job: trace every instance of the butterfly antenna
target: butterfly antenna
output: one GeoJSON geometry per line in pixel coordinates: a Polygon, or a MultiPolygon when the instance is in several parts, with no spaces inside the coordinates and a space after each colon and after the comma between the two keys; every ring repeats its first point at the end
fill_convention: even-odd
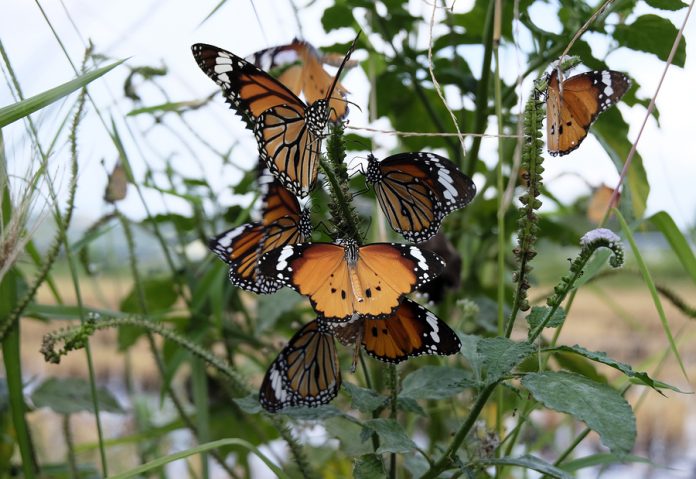
{"type": "Polygon", "coordinates": [[[338,70],[328,91],[325,99],[328,101],[332,96],[336,85],[344,67],[346,63],[350,58],[356,46],[358,40],[361,34],[360,30],[354,39],[352,44],[338,69],[338,70]]]}

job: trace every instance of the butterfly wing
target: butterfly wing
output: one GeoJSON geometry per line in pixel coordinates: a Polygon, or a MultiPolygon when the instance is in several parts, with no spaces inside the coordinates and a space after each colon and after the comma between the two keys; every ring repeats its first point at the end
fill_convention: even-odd
{"type": "Polygon", "coordinates": [[[336,323],[333,327],[335,336],[344,344],[350,344],[359,339],[366,352],[371,356],[384,362],[399,363],[411,357],[429,354],[434,355],[450,355],[455,354],[461,349],[461,344],[455,332],[446,324],[431,312],[410,299],[405,299],[393,315],[385,319],[377,319],[361,318],[345,327],[340,323],[336,323]]]}
{"type": "Polygon", "coordinates": [[[572,77],[559,84],[558,73],[555,69],[549,79],[547,94],[547,147],[550,154],[554,156],[567,154],[577,148],[587,135],[589,127],[596,119],[599,114],[617,102],[623,96],[630,86],[630,81],[627,76],[619,72],[607,70],[586,72],[572,77]]]}
{"type": "Polygon", "coordinates": [[[249,223],[227,231],[209,240],[209,248],[224,261],[229,265],[229,278],[233,285],[245,290],[257,293],[265,292],[257,274],[258,249],[263,240],[264,228],[261,223],[249,223]]]}
{"type": "Polygon", "coordinates": [[[314,407],[328,403],[337,395],[341,382],[340,370],[332,332],[328,325],[319,318],[306,325],[294,335],[269,368],[260,387],[260,402],[263,408],[273,413],[287,407],[298,406],[314,407]]]}
{"type": "MultiPolygon", "coordinates": [[[[321,61],[315,48],[306,42],[302,42],[298,51],[303,63],[302,72],[302,87],[307,104],[312,104],[318,100],[325,99],[333,83],[333,77],[324,69],[321,61]]],[[[348,112],[348,108],[345,99],[348,92],[344,86],[337,80],[333,92],[329,101],[329,107],[330,113],[329,120],[334,122],[344,119],[348,112]]]]}
{"type": "Polygon", "coordinates": [[[444,217],[451,212],[468,204],[475,197],[476,187],[472,180],[461,172],[452,162],[442,156],[423,152],[395,154],[379,162],[371,154],[368,158],[367,182],[374,185],[379,203],[393,229],[412,242],[421,242],[430,238],[437,232],[444,217]]]}
{"type": "Polygon", "coordinates": [[[436,254],[412,246],[388,243],[376,243],[360,247],[329,243],[305,243],[296,245],[289,245],[266,254],[260,260],[260,270],[266,276],[271,277],[309,297],[315,311],[330,321],[346,321],[356,314],[373,318],[383,318],[391,314],[398,306],[403,295],[411,292],[440,274],[445,265],[436,254]],[[349,256],[356,257],[355,264],[351,266],[347,260],[349,256]],[[355,248],[355,252],[350,252],[347,248],[355,248]]]}
{"type": "Polygon", "coordinates": [[[273,175],[291,192],[301,197],[307,196],[314,186],[316,181],[321,149],[321,139],[318,133],[324,128],[320,126],[316,131],[307,120],[305,108],[294,105],[281,105],[270,109],[264,112],[254,126],[254,131],[259,147],[261,157],[273,175]]]}
{"type": "Polygon", "coordinates": [[[253,128],[256,119],[266,110],[282,105],[289,105],[297,108],[302,112],[305,107],[304,103],[291,91],[264,71],[242,58],[221,48],[205,44],[200,43],[192,45],[192,51],[196,61],[205,74],[222,87],[226,100],[245,120],[249,128],[253,128]]]}

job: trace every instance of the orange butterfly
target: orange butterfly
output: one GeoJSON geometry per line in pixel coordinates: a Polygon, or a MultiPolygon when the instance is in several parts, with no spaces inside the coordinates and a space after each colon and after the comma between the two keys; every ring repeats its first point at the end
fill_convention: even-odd
{"type": "MultiPolygon", "coordinates": [[[[291,91],[267,73],[244,59],[221,48],[204,44],[193,44],[192,49],[193,55],[201,69],[222,88],[226,100],[245,120],[249,128],[253,128],[261,157],[272,174],[291,192],[301,197],[306,197],[315,185],[321,150],[321,143],[329,116],[329,100],[342,69],[342,64],[325,96],[308,106],[291,91]]],[[[355,41],[343,61],[348,60],[355,46],[355,41]]]]}
{"type": "Polygon", "coordinates": [[[333,323],[332,327],[336,338],[344,345],[360,343],[369,355],[384,362],[399,363],[411,357],[429,354],[434,355],[449,355],[456,354],[461,348],[461,343],[455,332],[446,324],[431,312],[417,303],[409,299],[404,299],[393,315],[385,319],[370,319],[359,317],[345,323],[333,323]]]}
{"type": "Polygon", "coordinates": [[[312,227],[308,209],[301,210],[298,199],[275,180],[270,180],[270,175],[264,175],[264,179],[269,181],[261,185],[266,190],[263,196],[263,216],[261,222],[249,223],[227,231],[211,239],[208,247],[230,266],[229,275],[232,284],[246,290],[258,293],[273,293],[283,285],[270,278],[264,277],[258,273],[257,260],[263,253],[287,244],[301,243],[311,237],[312,227]]]}
{"type": "Polygon", "coordinates": [[[547,99],[547,149],[552,156],[565,155],[577,148],[587,135],[589,127],[599,114],[617,102],[623,96],[630,86],[630,79],[622,73],[608,70],[586,72],[569,78],[559,83],[558,69],[554,69],[548,80],[547,99]]]}
{"type": "Polygon", "coordinates": [[[258,266],[262,274],[309,297],[315,311],[329,321],[346,321],[356,314],[370,318],[386,318],[397,309],[403,295],[411,292],[438,276],[444,270],[444,262],[435,254],[417,247],[393,243],[377,243],[360,246],[353,240],[340,240],[336,243],[307,243],[284,246],[263,255],[258,266]]]}
{"type": "MultiPolygon", "coordinates": [[[[321,55],[310,43],[295,38],[290,44],[266,49],[257,52],[247,58],[258,67],[273,74],[276,70],[281,72],[276,78],[298,96],[302,92],[308,104],[311,104],[318,100],[326,98],[334,78],[326,72],[322,64],[340,65],[342,57],[336,61],[335,55],[321,55]]],[[[347,114],[348,110],[345,98],[348,90],[337,80],[334,90],[335,96],[329,99],[330,121],[337,121],[343,119],[347,114]]],[[[353,66],[358,62],[350,61],[345,64],[346,69],[353,66]]]]}
{"type": "Polygon", "coordinates": [[[273,413],[284,408],[294,406],[306,406],[313,407],[328,403],[337,395],[341,382],[340,369],[332,332],[328,324],[323,319],[318,318],[306,325],[293,336],[268,369],[260,388],[260,402],[263,408],[273,413]]]}

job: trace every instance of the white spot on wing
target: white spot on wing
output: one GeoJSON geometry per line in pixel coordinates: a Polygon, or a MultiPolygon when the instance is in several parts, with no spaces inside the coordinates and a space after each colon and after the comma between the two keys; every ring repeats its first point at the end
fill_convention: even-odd
{"type": "Polygon", "coordinates": [[[430,335],[435,343],[439,343],[440,341],[439,333],[438,318],[432,313],[429,310],[426,314],[426,320],[431,328],[430,335]]]}
{"type": "Polygon", "coordinates": [[[611,79],[611,75],[609,71],[603,71],[602,74],[602,82],[605,86],[603,93],[605,96],[610,97],[613,93],[612,83],[611,79]]]}
{"type": "Polygon", "coordinates": [[[418,260],[418,267],[422,270],[427,271],[429,268],[426,260],[421,250],[416,247],[411,246],[413,247],[410,247],[410,252],[412,256],[418,260]]]}
{"type": "MultiPolygon", "coordinates": [[[[285,270],[288,266],[287,260],[293,253],[293,248],[291,245],[287,245],[282,249],[275,268],[279,271],[285,270]]],[[[277,276],[282,277],[280,274],[277,276]]]]}

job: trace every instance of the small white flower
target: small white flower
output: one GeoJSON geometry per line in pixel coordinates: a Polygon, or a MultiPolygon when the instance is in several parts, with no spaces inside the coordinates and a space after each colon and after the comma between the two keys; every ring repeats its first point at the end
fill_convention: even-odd
{"type": "Polygon", "coordinates": [[[610,230],[605,228],[600,228],[589,231],[585,234],[581,238],[580,242],[583,247],[587,246],[599,240],[605,240],[611,243],[616,243],[620,242],[620,237],[610,230]]]}

